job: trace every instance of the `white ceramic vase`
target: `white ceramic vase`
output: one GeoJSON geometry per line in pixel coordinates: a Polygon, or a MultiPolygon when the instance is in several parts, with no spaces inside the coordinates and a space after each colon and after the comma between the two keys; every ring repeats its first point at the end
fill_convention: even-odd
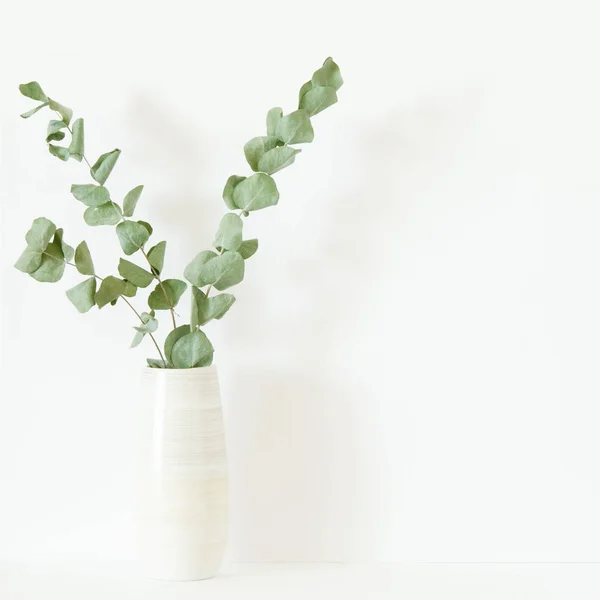
{"type": "Polygon", "coordinates": [[[228,529],[228,483],[226,449],[217,370],[214,366],[191,369],[144,369],[141,388],[141,429],[139,439],[137,526],[138,553],[145,573],[152,578],[176,581],[206,579],[214,576],[219,571],[225,549],[228,529]]]}

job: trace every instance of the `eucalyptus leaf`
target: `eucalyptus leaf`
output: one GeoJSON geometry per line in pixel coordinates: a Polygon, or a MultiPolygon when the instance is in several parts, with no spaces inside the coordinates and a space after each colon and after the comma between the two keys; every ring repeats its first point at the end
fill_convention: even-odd
{"type": "Polygon", "coordinates": [[[145,334],[141,332],[137,331],[135,333],[132,341],[130,347],[131,348],[137,347],[143,340],[145,336],[145,334]]]}
{"type": "Polygon", "coordinates": [[[194,285],[198,287],[202,287],[209,284],[203,280],[201,278],[201,272],[202,268],[206,262],[218,256],[214,251],[202,251],[187,265],[184,271],[184,277],[194,285]]]}
{"type": "Polygon", "coordinates": [[[249,239],[251,240],[246,240],[242,242],[242,243],[237,251],[242,257],[245,260],[249,258],[257,252],[258,246],[258,239],[249,239]]]}
{"type": "Polygon", "coordinates": [[[300,102],[300,108],[305,109],[311,117],[317,114],[328,107],[336,103],[338,99],[337,97],[336,90],[332,87],[315,87],[303,96],[300,102]]]}
{"type": "Polygon", "coordinates": [[[59,244],[55,242],[51,242],[44,251],[42,255],[41,265],[29,275],[40,282],[48,282],[53,283],[59,281],[63,275],[65,267],[65,263],[62,250],[59,244]]]}
{"type": "Polygon", "coordinates": [[[135,208],[143,190],[144,186],[142,185],[138,185],[127,193],[124,199],[123,204],[123,214],[128,217],[133,216],[135,208]]]}
{"type": "Polygon", "coordinates": [[[115,202],[108,202],[97,207],[90,207],[85,210],[84,215],[85,223],[91,226],[109,226],[116,225],[121,220],[122,216],[120,207],[115,202]]]}
{"type": "Polygon", "coordinates": [[[72,117],[73,111],[69,108],[49,98],[48,97],[49,104],[49,108],[57,112],[61,115],[62,121],[67,125],[69,125],[72,117]]]}
{"type": "Polygon", "coordinates": [[[95,275],[94,267],[90,252],[86,242],[82,241],[77,247],[75,251],[74,259],[77,270],[82,274],[87,275],[95,275]]]}
{"type": "Polygon", "coordinates": [[[68,161],[70,157],[70,154],[67,148],[59,146],[53,144],[49,144],[48,149],[50,153],[58,158],[63,161],[68,161]]]}
{"type": "Polygon", "coordinates": [[[279,122],[283,115],[282,107],[274,107],[268,111],[266,120],[267,128],[267,136],[272,137],[276,137],[276,129],[279,122]]]}
{"type": "Polygon", "coordinates": [[[125,283],[125,287],[123,292],[122,295],[128,297],[133,297],[135,296],[137,292],[137,288],[134,284],[129,281],[125,280],[123,280],[125,283]]]}
{"type": "Polygon", "coordinates": [[[26,119],[32,116],[38,112],[38,111],[47,106],[48,106],[48,102],[43,102],[43,103],[30,110],[25,112],[20,115],[22,118],[26,119]]]}
{"type": "Polygon", "coordinates": [[[281,118],[277,126],[276,136],[286,144],[301,143],[308,143],[313,141],[314,137],[314,133],[308,112],[302,108],[281,118]]]}
{"type": "Polygon", "coordinates": [[[147,358],[147,363],[150,368],[159,368],[163,369],[168,367],[167,366],[163,360],[161,359],[147,358]]]}
{"type": "Polygon", "coordinates": [[[42,252],[29,247],[28,246],[17,260],[14,266],[22,272],[30,274],[40,267],[42,260],[42,252]]]}
{"type": "Polygon", "coordinates": [[[244,261],[240,254],[236,252],[227,252],[210,260],[203,265],[200,272],[200,280],[214,286],[217,290],[221,291],[239,283],[243,280],[245,266],[244,261]]]}
{"type": "Polygon", "coordinates": [[[95,180],[103,186],[113,169],[119,157],[121,152],[119,149],[115,149],[115,150],[102,154],[91,168],[91,174],[94,180],[95,180]]]}
{"type": "Polygon", "coordinates": [[[343,81],[339,67],[330,56],[324,62],[322,67],[315,72],[312,77],[312,81],[313,87],[332,87],[336,91],[343,85],[343,81]]]}
{"type": "Polygon", "coordinates": [[[134,327],[135,330],[141,333],[145,334],[152,333],[156,331],[158,327],[158,320],[151,317],[142,325],[134,327]]]}
{"type": "Polygon", "coordinates": [[[103,279],[99,289],[98,290],[95,295],[95,302],[100,309],[107,304],[115,301],[124,293],[126,286],[126,282],[114,276],[108,276],[103,279]]]}
{"type": "Polygon", "coordinates": [[[66,128],[67,126],[63,121],[55,120],[51,120],[48,125],[47,130],[46,142],[55,141],[59,141],[65,138],[65,133],[61,130],[66,128]]]}
{"type": "Polygon", "coordinates": [[[125,259],[121,258],[119,262],[118,270],[120,275],[125,279],[129,281],[138,287],[145,288],[154,280],[154,275],[135,264],[125,259]]]}
{"type": "Polygon", "coordinates": [[[95,305],[96,281],[95,277],[91,277],[65,292],[69,300],[70,300],[80,313],[86,313],[95,305]]]}
{"type": "Polygon", "coordinates": [[[118,224],[116,228],[116,232],[123,250],[126,255],[131,255],[141,248],[149,240],[149,232],[142,224],[132,221],[125,221],[118,224]]]}
{"type": "Polygon", "coordinates": [[[260,210],[269,206],[276,205],[279,199],[279,194],[275,182],[270,176],[263,173],[256,173],[238,184],[235,188],[233,194],[233,200],[237,208],[248,211],[260,210]]]}
{"type": "Polygon", "coordinates": [[[231,307],[235,301],[235,297],[231,294],[225,293],[207,297],[202,290],[194,287],[192,288],[194,300],[192,327],[201,326],[214,319],[221,319],[231,307]]]}
{"type": "Polygon", "coordinates": [[[62,251],[64,259],[69,262],[73,259],[74,253],[74,249],[63,240],[63,229],[61,228],[56,230],[53,240],[53,242],[57,243],[60,247],[62,251]]]}
{"type": "Polygon", "coordinates": [[[149,307],[155,310],[168,310],[171,308],[176,306],[181,296],[185,291],[188,285],[183,281],[175,279],[168,279],[160,283],[158,283],[155,288],[150,294],[148,298],[148,303],[149,307]]]}
{"type": "Polygon", "coordinates": [[[246,177],[235,175],[231,175],[228,179],[224,188],[222,196],[227,206],[230,210],[235,210],[237,207],[233,200],[233,196],[234,190],[238,184],[245,180],[246,177]]]}
{"type": "Polygon", "coordinates": [[[198,330],[188,333],[177,340],[174,345],[171,354],[171,362],[175,368],[193,368],[207,366],[212,363],[214,350],[212,345],[204,333],[198,330]]]}
{"type": "Polygon", "coordinates": [[[228,213],[222,218],[213,244],[215,247],[224,248],[228,250],[236,251],[242,243],[242,237],[243,221],[239,216],[233,213],[228,213]]]}
{"type": "Polygon", "coordinates": [[[44,217],[41,217],[34,220],[31,227],[25,236],[28,247],[35,251],[42,252],[46,249],[53,237],[56,231],[56,226],[48,219],[44,217]]]}
{"type": "Polygon", "coordinates": [[[166,241],[161,241],[150,249],[148,253],[148,260],[153,269],[157,272],[155,273],[159,275],[162,271],[164,263],[164,258],[166,247],[166,241]]]}
{"type": "Polygon", "coordinates": [[[70,191],[76,199],[80,201],[88,207],[98,207],[110,201],[110,195],[108,189],[103,186],[92,184],[73,184],[70,191]]]}
{"type": "Polygon", "coordinates": [[[166,360],[171,364],[171,353],[174,346],[177,341],[184,336],[190,333],[190,325],[182,325],[170,331],[165,340],[164,345],[164,355],[166,360]]]}
{"type": "Polygon", "coordinates": [[[301,108],[300,104],[301,104],[303,96],[310,90],[314,87],[312,81],[307,81],[307,82],[303,84],[299,92],[299,108],[301,108]]]}
{"type": "Polygon", "coordinates": [[[45,94],[42,89],[39,83],[34,81],[28,83],[19,85],[19,90],[21,94],[32,99],[37,100],[43,102],[48,102],[49,98],[45,94]]]}
{"type": "Polygon", "coordinates": [[[151,234],[152,236],[153,230],[153,229],[151,225],[147,222],[142,220],[138,220],[137,223],[145,227],[150,237],[151,234]]]}
{"type": "Polygon", "coordinates": [[[72,129],[72,138],[68,150],[72,158],[80,162],[84,156],[84,119],[78,118],[73,122],[72,129]]]}
{"type": "Polygon", "coordinates": [[[295,155],[302,151],[285,145],[271,149],[260,158],[258,165],[258,170],[271,175],[294,163],[295,155]]]}
{"type": "Polygon", "coordinates": [[[260,158],[269,150],[277,146],[279,140],[275,137],[260,136],[253,138],[244,145],[244,153],[248,163],[253,171],[259,171],[258,165],[260,158]]]}

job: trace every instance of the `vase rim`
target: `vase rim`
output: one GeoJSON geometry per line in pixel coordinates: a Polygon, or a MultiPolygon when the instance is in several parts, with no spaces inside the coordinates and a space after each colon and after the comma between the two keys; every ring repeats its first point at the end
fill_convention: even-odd
{"type": "Polygon", "coordinates": [[[217,366],[214,362],[210,365],[205,367],[183,368],[158,368],[147,366],[143,367],[143,372],[148,373],[150,372],[155,373],[163,373],[174,372],[180,374],[196,374],[201,372],[206,373],[210,371],[217,371],[217,366]]]}

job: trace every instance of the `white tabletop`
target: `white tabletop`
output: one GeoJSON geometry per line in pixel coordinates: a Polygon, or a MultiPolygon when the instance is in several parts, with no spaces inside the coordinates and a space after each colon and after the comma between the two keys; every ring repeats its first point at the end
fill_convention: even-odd
{"type": "Polygon", "coordinates": [[[281,600],[357,599],[366,600],[596,600],[600,597],[600,564],[395,564],[367,565],[284,563],[240,563],[226,565],[221,575],[211,580],[197,582],[171,583],[146,579],[140,576],[135,565],[128,563],[58,563],[54,564],[4,563],[0,566],[0,599],[5,600],[185,600],[191,599],[230,600],[276,599],[281,600]]]}

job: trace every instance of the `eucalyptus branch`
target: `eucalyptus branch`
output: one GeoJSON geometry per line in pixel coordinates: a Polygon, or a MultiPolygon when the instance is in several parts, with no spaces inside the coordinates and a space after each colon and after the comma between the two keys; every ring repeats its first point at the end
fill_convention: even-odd
{"type": "Polygon", "coordinates": [[[120,259],[118,269],[121,278],[110,276],[103,278],[96,275],[90,253],[85,240],[74,249],[63,241],[63,230],[44,217],[35,219],[25,237],[28,245],[14,266],[40,282],[60,281],[67,263],[89,278],[67,291],[67,297],[81,313],[113,304],[121,297],[141,321],[131,346],[137,346],[148,334],[159,353],[160,360],[148,359],[149,366],[163,368],[190,368],[210,365],[213,359],[213,347],[201,328],[212,319],[221,319],[235,302],[235,296],[223,291],[241,282],[245,273],[245,263],[258,249],[258,239],[243,239],[243,216],[279,203],[279,192],[272,175],[292,164],[301,150],[293,145],[312,142],[315,135],[310,118],[337,102],[337,92],[343,83],[339,67],[330,57],[300,89],[298,109],[286,115],[279,106],[267,111],[266,136],[255,137],[244,145],[244,154],[254,174],[247,176],[231,175],[227,181],[222,195],[229,212],[222,218],[211,250],[201,252],[185,267],[184,276],[191,284],[192,297],[190,323],[177,327],[175,308],[188,285],[184,280],[161,278],[167,242],[161,241],[146,251],[145,246],[154,231],[148,222],[131,220],[144,186],[139,185],[128,192],[120,205],[114,202],[105,184],[122,152],[116,149],[101,155],[92,165],[84,153],[84,123],[81,117],[72,122],[73,111],[48,97],[36,81],[19,86],[22,94],[42,103],[20,116],[28,118],[47,106],[60,118],[49,121],[46,139],[50,153],[64,162],[70,159],[86,162],[95,184],[73,184],[71,194],[85,206],[84,219],[89,226],[115,226],[118,239],[125,256],[140,252],[150,267],[149,271],[124,258],[120,259]],[[159,310],[170,311],[173,328],[166,339],[162,353],[153,335],[159,325],[154,313],[159,310]],[[154,282],[155,286],[148,297],[149,313],[139,313],[128,299],[154,282]],[[69,147],[55,144],[65,138],[65,131],[71,135],[69,147]],[[221,293],[210,296],[213,289],[221,293]]]}

